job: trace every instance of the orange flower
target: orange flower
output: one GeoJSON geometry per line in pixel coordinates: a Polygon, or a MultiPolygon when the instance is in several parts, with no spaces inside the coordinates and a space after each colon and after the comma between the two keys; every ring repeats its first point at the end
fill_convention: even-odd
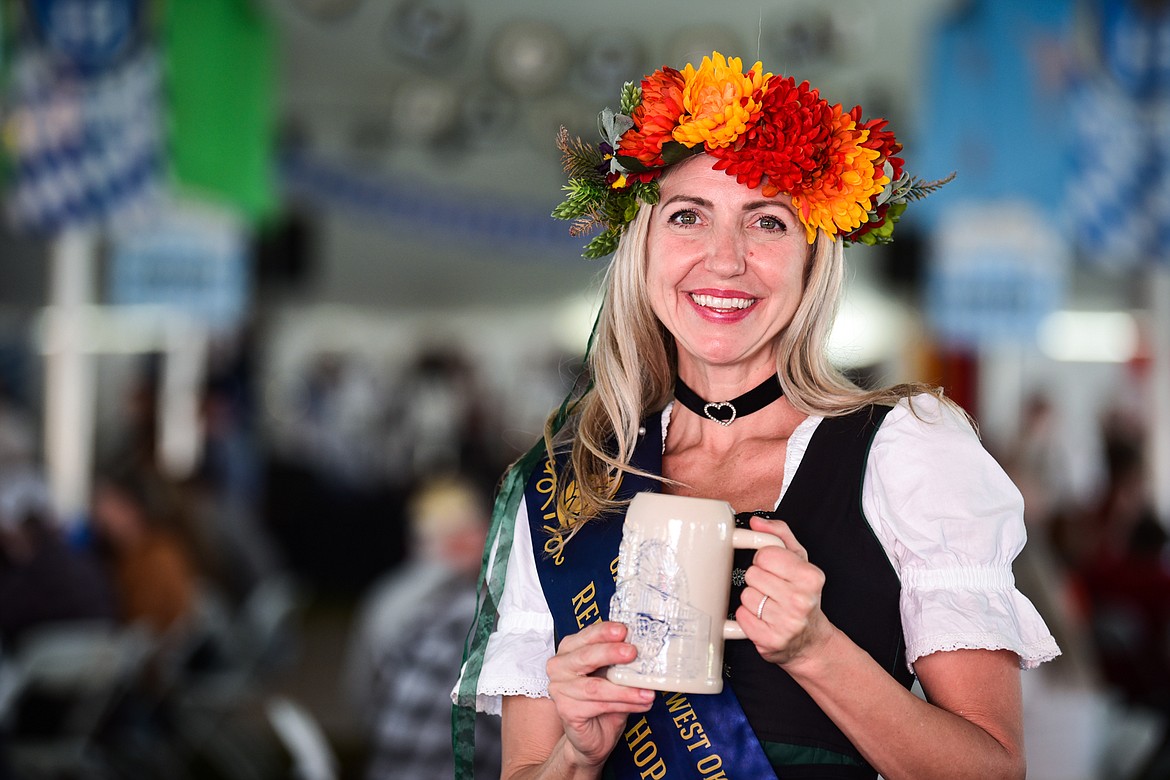
{"type": "Polygon", "coordinates": [[[827,164],[822,174],[806,189],[791,193],[794,206],[805,228],[809,244],[813,243],[818,227],[831,235],[847,235],[859,227],[868,217],[873,197],[880,194],[889,180],[883,171],[875,168],[875,162],[881,157],[880,152],[865,145],[869,137],[869,130],[859,128],[852,115],[841,111],[841,105],[833,106],[832,134],[826,151],[827,164]]]}
{"type": "Polygon", "coordinates": [[[759,61],[745,75],[742,71],[742,61],[738,58],[727,58],[714,51],[710,57],[705,57],[697,70],[689,63],[682,73],[685,83],[683,94],[683,113],[673,133],[674,139],[689,148],[705,143],[707,151],[729,145],[746,132],[759,113],[766,83],[772,74],[764,74],[762,65],[759,61]]]}
{"type": "Polygon", "coordinates": [[[672,140],[672,133],[683,111],[682,96],[684,81],[681,73],[676,69],[664,67],[641,80],[642,100],[630,115],[635,126],[623,135],[619,144],[618,155],[635,159],[647,167],[663,167],[662,148],[664,143],[672,140]]]}

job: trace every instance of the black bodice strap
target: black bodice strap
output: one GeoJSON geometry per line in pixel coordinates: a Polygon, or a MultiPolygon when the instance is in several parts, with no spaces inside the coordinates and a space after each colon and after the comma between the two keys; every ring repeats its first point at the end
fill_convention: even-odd
{"type": "MultiPolygon", "coordinates": [[[[821,604],[826,616],[908,689],[914,680],[906,665],[899,607],[900,582],[861,509],[862,482],[872,439],[890,407],[874,406],[843,417],[824,419],[817,428],[775,516],[785,520],[808,552],[810,561],[826,572],[821,604]]],[[[782,778],[874,778],[876,774],[850,742],[795,681],[779,668],[763,660],[749,642],[729,642],[724,655],[731,685],[782,778]]],[[[754,551],[736,551],[736,567],[743,570],[749,565],[754,551]]],[[[744,584],[734,576],[731,609],[738,605],[744,584]]]]}

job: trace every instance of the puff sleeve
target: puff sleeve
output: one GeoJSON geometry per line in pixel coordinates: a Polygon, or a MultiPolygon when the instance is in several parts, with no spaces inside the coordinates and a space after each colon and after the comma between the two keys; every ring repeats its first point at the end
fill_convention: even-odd
{"type": "Polygon", "coordinates": [[[936,651],[963,649],[1011,650],[1019,656],[1021,667],[1029,669],[1061,653],[1034,605],[1016,588],[1011,564],[1026,542],[1021,493],[982,445],[966,418],[933,396],[925,394],[900,402],[887,416],[873,441],[863,488],[863,508],[900,577],[902,588],[900,608],[909,664],[936,651]]]}
{"type": "Polygon", "coordinates": [[[555,653],[553,619],[545,601],[536,569],[526,505],[522,500],[515,523],[513,541],[509,556],[496,629],[489,637],[477,686],[476,708],[495,715],[501,713],[501,696],[522,695],[534,698],[548,698],[547,662],[555,653]]]}

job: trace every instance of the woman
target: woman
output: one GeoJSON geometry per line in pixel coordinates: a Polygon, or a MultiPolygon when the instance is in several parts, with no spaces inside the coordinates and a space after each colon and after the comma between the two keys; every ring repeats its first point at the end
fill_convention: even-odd
{"type": "Polygon", "coordinates": [[[497,580],[502,548],[507,556],[497,624],[487,643],[475,692],[481,709],[501,701],[505,777],[751,777],[873,778],[1016,777],[1024,776],[1019,672],[1060,652],[1032,606],[1013,587],[1009,565],[1024,542],[1020,494],[981,446],[965,415],[935,391],[912,385],[865,393],[830,366],[824,351],[842,282],[844,241],[887,241],[905,203],[935,188],[905,176],[892,133],[820,99],[815,90],[715,53],[697,68],[662,69],[623,93],[622,113],[603,112],[600,154],[561,138],[571,179],[568,202],[556,213],[601,223],[605,230],[585,252],[602,255],[617,244],[589,365],[593,382],[545,445],[556,457],[539,463],[528,481],[510,550],[502,533],[486,577],[497,580]],[[633,493],[644,489],[727,500],[758,531],[776,535],[785,545],[741,554],[730,607],[749,640],[726,645],[726,701],[714,704],[609,683],[600,672],[635,656],[623,625],[604,620],[617,519],[633,493]],[[596,186],[589,166],[604,156],[606,188],[596,186]],[[916,675],[926,699],[908,690],[916,675]]]}
{"type": "Polygon", "coordinates": [[[101,473],[95,483],[92,505],[92,520],[98,548],[106,559],[124,623],[143,625],[156,635],[176,643],[180,642],[190,627],[198,591],[198,573],[185,540],[175,528],[178,509],[161,479],[142,470],[120,468],[101,473]]]}

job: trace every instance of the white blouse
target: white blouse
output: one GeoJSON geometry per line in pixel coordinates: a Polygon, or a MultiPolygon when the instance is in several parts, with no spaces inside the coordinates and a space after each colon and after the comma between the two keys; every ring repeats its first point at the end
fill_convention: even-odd
{"type": "MultiPolygon", "coordinates": [[[[929,394],[914,397],[912,413],[905,399],[889,412],[875,435],[863,482],[862,505],[865,514],[901,581],[901,614],[908,664],[934,652],[961,649],[1008,649],[1019,655],[1021,668],[1031,668],[1060,654],[1060,650],[1032,603],[1016,589],[1010,565],[1025,543],[1022,495],[979,441],[967,420],[929,394]]],[[[553,621],[537,576],[526,507],[520,504],[496,629],[490,636],[477,686],[477,710],[499,714],[502,696],[548,697],[546,663],[554,653],[553,621]]],[[[779,505],[822,417],[809,417],[798,426],[788,441],[779,505]]],[[[663,441],[670,418],[670,406],[663,413],[663,441]]]]}

